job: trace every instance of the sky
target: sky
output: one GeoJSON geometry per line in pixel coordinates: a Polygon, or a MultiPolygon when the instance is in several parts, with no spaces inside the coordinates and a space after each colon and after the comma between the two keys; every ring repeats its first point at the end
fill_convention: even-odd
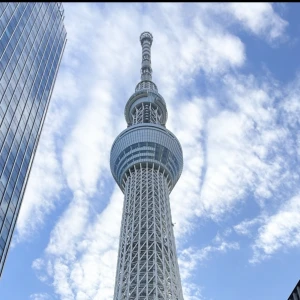
{"type": "Polygon", "coordinates": [[[127,126],[124,117],[125,105],[140,80],[141,52],[139,37],[143,31],[150,31],[154,38],[152,49],[153,80],[166,101],[168,110],[167,128],[176,135],[183,148],[184,166],[181,177],[170,195],[171,208],[180,270],[185,300],[286,300],[300,278],[300,171],[299,167],[300,153],[300,3],[64,3],[67,43],[9,252],[0,282],[0,298],[12,300],[86,299],[111,300],[113,295],[123,200],[123,195],[114,181],[109,168],[110,148],[115,138],[127,126]]]}

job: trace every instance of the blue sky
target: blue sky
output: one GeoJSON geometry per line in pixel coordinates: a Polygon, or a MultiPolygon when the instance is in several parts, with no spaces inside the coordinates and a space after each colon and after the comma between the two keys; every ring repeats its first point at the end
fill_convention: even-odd
{"type": "Polygon", "coordinates": [[[80,299],[112,300],[116,266],[123,197],[112,177],[109,167],[110,148],[116,136],[125,128],[124,107],[140,78],[141,50],[139,36],[144,30],[153,33],[152,57],[153,79],[167,103],[169,118],[166,126],[180,139],[184,155],[184,167],[182,175],[170,196],[172,214],[185,300],[276,300],[286,299],[299,279],[300,223],[300,173],[299,169],[300,149],[300,75],[299,70],[300,34],[300,3],[246,3],[221,4],[129,3],[125,4],[65,3],[65,24],[68,34],[68,40],[13,239],[0,284],[0,298],[17,300],[80,299]]]}

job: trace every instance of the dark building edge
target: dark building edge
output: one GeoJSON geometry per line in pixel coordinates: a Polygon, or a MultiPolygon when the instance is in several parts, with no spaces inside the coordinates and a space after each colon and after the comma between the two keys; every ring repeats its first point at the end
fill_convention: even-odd
{"type": "Polygon", "coordinates": [[[290,295],[287,300],[296,300],[300,299],[300,280],[299,280],[295,287],[290,295]],[[297,298],[295,299],[293,295],[295,292],[297,296],[297,298]]]}

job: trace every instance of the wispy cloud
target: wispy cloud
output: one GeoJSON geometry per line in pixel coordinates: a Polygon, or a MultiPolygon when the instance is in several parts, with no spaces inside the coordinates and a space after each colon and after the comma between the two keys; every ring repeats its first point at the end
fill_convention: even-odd
{"type": "Polygon", "coordinates": [[[288,22],[284,20],[277,14],[274,11],[271,3],[230,3],[227,7],[229,12],[247,29],[248,29],[255,34],[261,36],[266,39],[270,42],[274,42],[277,38],[282,39],[284,35],[285,30],[288,24],[288,22]]]}
{"type": "Polygon", "coordinates": [[[211,16],[218,16],[219,18],[220,25],[225,28],[235,26],[241,27],[248,32],[261,38],[272,45],[286,40],[287,36],[285,36],[287,27],[289,25],[287,21],[281,18],[279,14],[275,12],[272,3],[219,3],[217,4],[207,3],[205,4],[199,4],[199,9],[203,13],[207,13],[208,16],[204,15],[202,18],[210,21],[211,16]]]}
{"type": "Polygon", "coordinates": [[[50,241],[45,253],[45,257],[34,260],[33,267],[39,276],[46,276],[46,280],[51,282],[53,277],[53,285],[56,293],[65,299],[84,299],[88,298],[99,299],[111,299],[113,296],[113,291],[118,249],[120,225],[122,212],[122,195],[117,186],[107,206],[101,214],[94,216],[92,212],[89,215],[87,211],[88,203],[87,199],[81,199],[76,201],[72,201],[72,204],[61,218],[52,233],[50,241]],[[65,232],[69,232],[66,236],[65,232]]]}
{"type": "Polygon", "coordinates": [[[234,228],[235,232],[241,235],[250,236],[252,236],[253,230],[254,232],[253,227],[258,226],[262,224],[264,220],[262,217],[258,217],[250,220],[246,219],[244,220],[240,223],[234,226],[234,228]]]}
{"type": "Polygon", "coordinates": [[[282,206],[278,211],[278,212],[266,219],[263,225],[259,228],[258,233],[253,246],[254,254],[250,261],[252,263],[256,263],[264,259],[268,258],[274,253],[282,249],[286,249],[296,247],[300,247],[300,196],[295,196],[285,203],[282,206]]]}
{"type": "Polygon", "coordinates": [[[30,295],[30,300],[50,300],[51,298],[51,296],[49,294],[45,293],[37,293],[30,295]]]}
{"type": "Polygon", "coordinates": [[[193,283],[191,279],[193,273],[199,266],[199,264],[202,264],[213,256],[221,253],[225,253],[231,250],[239,250],[239,246],[238,242],[231,242],[226,240],[227,233],[226,233],[216,235],[211,244],[199,249],[194,247],[189,247],[179,252],[178,262],[180,267],[182,283],[183,283],[184,299],[189,300],[198,300],[205,299],[201,292],[201,288],[193,283]]]}
{"type": "Polygon", "coordinates": [[[219,252],[225,253],[229,250],[238,250],[240,245],[236,242],[228,242],[223,239],[214,242],[215,245],[209,245],[201,249],[197,249],[189,247],[180,252],[179,262],[181,269],[181,276],[184,281],[189,278],[199,262],[202,262],[208,259],[211,254],[219,252]]]}

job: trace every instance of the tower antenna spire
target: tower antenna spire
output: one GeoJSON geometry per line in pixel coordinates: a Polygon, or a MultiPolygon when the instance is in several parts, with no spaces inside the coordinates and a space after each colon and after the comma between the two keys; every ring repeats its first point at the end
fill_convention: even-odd
{"type": "Polygon", "coordinates": [[[141,77],[141,81],[152,81],[152,77],[151,58],[151,46],[153,41],[153,37],[151,33],[146,31],[140,35],[140,40],[142,48],[142,58],[141,77]]]}

